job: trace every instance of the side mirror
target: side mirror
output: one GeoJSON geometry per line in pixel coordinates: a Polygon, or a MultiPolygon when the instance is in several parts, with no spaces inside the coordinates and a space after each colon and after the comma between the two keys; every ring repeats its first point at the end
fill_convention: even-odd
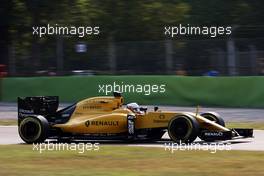
{"type": "Polygon", "coordinates": [[[146,114],[147,108],[148,107],[140,107],[140,111],[144,111],[146,114]]]}
{"type": "Polygon", "coordinates": [[[122,97],[122,96],[121,92],[118,91],[114,91],[113,94],[115,98],[117,98],[122,97]]]}
{"type": "Polygon", "coordinates": [[[159,109],[156,105],[154,108],[155,113],[158,109],[159,109]]]}

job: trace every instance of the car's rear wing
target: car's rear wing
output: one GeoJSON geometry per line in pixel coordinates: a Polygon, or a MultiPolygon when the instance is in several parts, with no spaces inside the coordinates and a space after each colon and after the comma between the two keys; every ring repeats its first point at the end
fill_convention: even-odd
{"type": "Polygon", "coordinates": [[[36,115],[43,115],[43,116],[55,114],[57,110],[59,105],[59,97],[57,96],[37,96],[35,97],[18,97],[17,101],[18,105],[18,119],[20,122],[20,119],[26,116],[35,114],[36,115]]]}

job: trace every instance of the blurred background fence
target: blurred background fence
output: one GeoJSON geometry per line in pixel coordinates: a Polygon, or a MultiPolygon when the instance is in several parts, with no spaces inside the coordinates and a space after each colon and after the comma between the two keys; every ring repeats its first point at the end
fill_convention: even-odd
{"type": "Polygon", "coordinates": [[[27,62],[33,57],[30,52],[25,50],[21,51],[17,50],[15,46],[10,48],[11,52],[8,65],[8,76],[15,76],[66,75],[70,75],[74,74],[78,75],[135,74],[160,74],[183,75],[208,75],[215,76],[219,75],[223,76],[232,75],[230,76],[243,75],[264,75],[264,49],[263,47],[264,39],[225,39],[185,40],[142,41],[122,41],[118,42],[100,41],[88,41],[76,40],[70,37],[63,37],[59,38],[55,38],[53,42],[42,42],[39,47],[40,53],[38,59],[32,59],[32,62],[27,62]]]}
{"type": "Polygon", "coordinates": [[[135,0],[131,1],[117,0],[100,1],[96,0],[75,0],[53,1],[29,0],[25,1],[15,0],[3,0],[0,7],[0,15],[1,19],[0,30],[0,76],[15,76],[68,75],[95,75],[142,74],[199,75],[223,76],[264,75],[264,34],[263,11],[264,1],[235,0],[237,1],[219,0],[186,1],[182,0],[151,0],[147,1],[135,0]],[[164,33],[164,26],[178,26],[179,24],[192,26],[223,27],[232,26],[232,35],[219,35],[214,38],[207,36],[177,36],[170,40],[164,33]],[[87,35],[82,38],[75,35],[68,36],[62,35],[47,35],[40,37],[32,34],[32,27],[40,27],[49,25],[56,26],[80,26],[99,27],[101,32],[97,35],[87,35]]]}

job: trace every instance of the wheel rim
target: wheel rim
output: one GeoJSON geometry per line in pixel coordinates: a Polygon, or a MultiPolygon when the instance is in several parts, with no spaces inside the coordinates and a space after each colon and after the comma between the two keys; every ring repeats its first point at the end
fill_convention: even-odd
{"type": "Polygon", "coordinates": [[[191,126],[190,122],[187,119],[183,118],[178,118],[180,119],[176,119],[172,122],[171,127],[172,131],[171,129],[171,135],[175,137],[178,140],[182,140],[187,139],[190,134],[190,130],[191,126]]]}
{"type": "Polygon", "coordinates": [[[27,118],[23,120],[20,125],[20,131],[21,137],[27,141],[32,142],[36,141],[40,136],[41,132],[41,126],[37,120],[32,118],[27,118]]]}

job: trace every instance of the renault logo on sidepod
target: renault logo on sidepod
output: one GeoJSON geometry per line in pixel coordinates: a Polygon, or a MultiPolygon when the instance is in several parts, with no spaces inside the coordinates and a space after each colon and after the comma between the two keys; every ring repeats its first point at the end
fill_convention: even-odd
{"type": "Polygon", "coordinates": [[[99,121],[95,120],[97,121],[93,120],[88,120],[85,122],[85,126],[87,127],[92,126],[118,126],[119,125],[119,121],[99,121]]]}
{"type": "Polygon", "coordinates": [[[85,125],[87,128],[88,126],[89,128],[90,122],[88,119],[85,123],[85,125]]]}

